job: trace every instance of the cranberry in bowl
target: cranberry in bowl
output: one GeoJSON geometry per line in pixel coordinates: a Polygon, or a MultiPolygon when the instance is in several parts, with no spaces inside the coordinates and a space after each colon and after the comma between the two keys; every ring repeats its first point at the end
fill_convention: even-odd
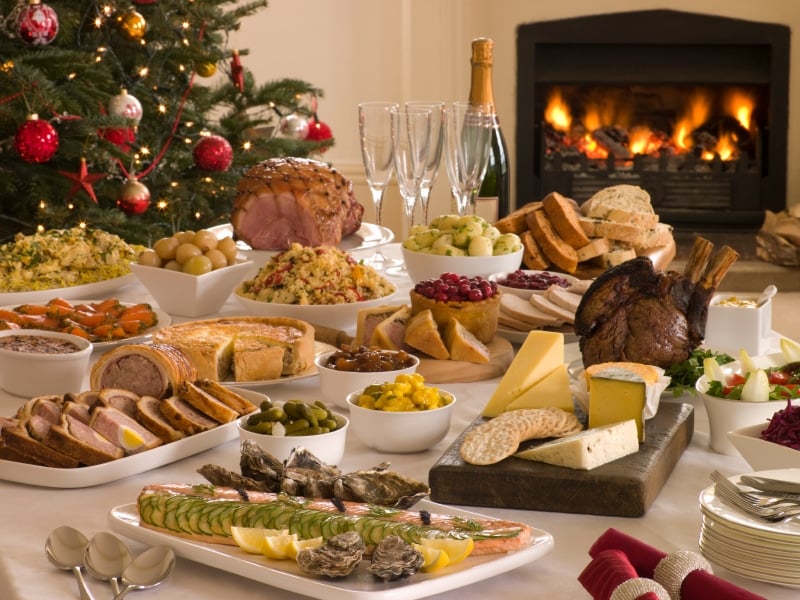
{"type": "Polygon", "coordinates": [[[496,283],[501,292],[515,295],[527,299],[534,294],[543,294],[552,285],[557,285],[565,289],[577,282],[578,278],[567,274],[543,270],[527,270],[518,269],[511,271],[492,273],[487,279],[496,283]]]}
{"type": "Polygon", "coordinates": [[[14,395],[31,398],[37,396],[81,391],[88,368],[93,348],[92,343],[81,337],[65,333],[31,329],[11,329],[0,331],[0,387],[14,395]]]}

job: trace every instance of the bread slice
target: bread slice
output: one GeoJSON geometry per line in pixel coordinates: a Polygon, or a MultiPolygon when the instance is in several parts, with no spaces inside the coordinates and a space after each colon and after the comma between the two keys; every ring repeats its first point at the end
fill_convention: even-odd
{"type": "Polygon", "coordinates": [[[620,184],[600,189],[581,206],[582,213],[587,216],[604,219],[608,219],[608,214],[613,210],[621,210],[630,213],[655,214],[649,193],[641,187],[628,184],[620,184]]]}
{"type": "Polygon", "coordinates": [[[623,242],[632,247],[643,247],[647,234],[648,230],[634,225],[584,217],[579,220],[579,221],[585,232],[590,237],[603,237],[607,238],[613,242],[623,242]]]}
{"type": "Polygon", "coordinates": [[[642,242],[642,249],[656,248],[667,245],[672,239],[673,235],[671,226],[664,223],[658,223],[655,227],[647,231],[642,242]]]}
{"type": "Polygon", "coordinates": [[[137,403],[137,420],[166,443],[179,440],[185,437],[184,433],[174,428],[164,416],[161,411],[161,400],[152,396],[143,396],[137,403]]]}
{"type": "Polygon", "coordinates": [[[407,323],[411,316],[411,307],[408,305],[404,305],[389,317],[380,322],[375,328],[370,339],[370,345],[377,346],[384,349],[391,350],[400,350],[404,348],[405,331],[407,323]]]}
{"type": "Polygon", "coordinates": [[[611,250],[611,243],[608,238],[602,237],[592,238],[588,244],[576,250],[578,261],[583,262],[602,255],[611,250]]]}
{"type": "Polygon", "coordinates": [[[574,324],[575,315],[574,311],[568,310],[548,299],[546,295],[540,294],[535,294],[530,297],[530,302],[534,308],[536,308],[545,313],[553,316],[568,324],[574,324]]]}
{"type": "Polygon", "coordinates": [[[556,315],[545,312],[535,306],[530,302],[520,297],[513,294],[501,294],[501,317],[505,315],[528,325],[528,329],[532,328],[552,326],[560,326],[564,321],[556,315]]]}
{"type": "Polygon", "coordinates": [[[238,418],[239,413],[215,398],[196,385],[192,382],[185,381],[181,385],[176,394],[183,400],[197,410],[219,423],[228,423],[238,418]]]}
{"type": "Polygon", "coordinates": [[[635,250],[631,248],[617,247],[604,254],[599,257],[600,263],[604,268],[609,268],[623,263],[636,257],[637,255],[635,250]]]}
{"type": "Polygon", "coordinates": [[[445,360],[451,357],[449,352],[442,338],[437,324],[430,309],[425,309],[412,316],[408,321],[406,325],[404,343],[411,347],[435,358],[441,360],[445,360]]]}
{"type": "Polygon", "coordinates": [[[551,192],[542,201],[545,213],[557,234],[568,244],[575,249],[581,248],[590,243],[590,239],[583,230],[578,219],[577,204],[572,200],[566,198],[557,192],[551,192]]]}
{"type": "Polygon", "coordinates": [[[215,381],[206,379],[199,379],[193,383],[208,393],[234,410],[240,415],[244,415],[249,414],[258,408],[256,405],[233,390],[215,381]]]}
{"type": "Polygon", "coordinates": [[[577,268],[578,259],[575,249],[567,243],[557,234],[543,210],[537,210],[528,214],[527,220],[529,229],[549,260],[559,268],[568,273],[574,273],[577,268]]]}
{"type": "Polygon", "coordinates": [[[161,412],[170,424],[176,429],[187,435],[193,435],[213,428],[219,425],[217,422],[194,408],[178,396],[171,396],[161,401],[161,412]]]}
{"type": "Polygon", "coordinates": [[[545,294],[547,298],[555,304],[573,313],[575,313],[582,299],[581,295],[568,291],[560,286],[554,285],[549,287],[545,294]]]}
{"type": "Polygon", "coordinates": [[[400,309],[403,305],[399,304],[397,305],[382,305],[374,307],[359,309],[357,314],[356,331],[352,344],[356,346],[366,346],[370,345],[373,332],[379,323],[390,317],[400,309]]]}
{"type": "Polygon", "coordinates": [[[536,270],[545,270],[550,266],[551,262],[547,257],[530,230],[525,230],[520,236],[524,251],[522,261],[525,266],[529,269],[536,270]]]}
{"type": "Polygon", "coordinates": [[[445,327],[444,335],[443,337],[449,352],[451,360],[472,362],[473,363],[488,363],[491,359],[490,353],[487,347],[475,336],[455,318],[451,318],[445,327]]]}
{"type": "Polygon", "coordinates": [[[527,219],[527,215],[531,212],[542,208],[542,202],[530,202],[518,208],[505,217],[497,221],[494,225],[501,233],[511,233],[520,234],[528,229],[527,219]]]}

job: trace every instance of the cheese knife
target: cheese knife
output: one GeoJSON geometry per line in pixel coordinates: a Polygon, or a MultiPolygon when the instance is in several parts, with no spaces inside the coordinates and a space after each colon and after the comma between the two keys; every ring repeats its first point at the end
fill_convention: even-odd
{"type": "Polygon", "coordinates": [[[762,491],[781,494],[800,494],[800,482],[796,481],[789,481],[758,476],[746,475],[740,475],[739,479],[741,483],[762,491]]]}

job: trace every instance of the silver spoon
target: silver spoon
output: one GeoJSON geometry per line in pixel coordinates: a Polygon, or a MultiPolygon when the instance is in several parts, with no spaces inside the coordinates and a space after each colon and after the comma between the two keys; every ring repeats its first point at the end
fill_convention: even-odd
{"type": "Polygon", "coordinates": [[[88,573],[97,579],[103,581],[109,581],[115,595],[120,594],[120,578],[132,560],[131,554],[125,544],[114,535],[108,532],[101,531],[94,535],[87,546],[85,553],[85,565],[88,573]]]}
{"type": "Polygon", "coordinates": [[[150,588],[158,585],[166,579],[173,569],[176,561],[173,551],[165,546],[155,546],[146,550],[134,558],[130,564],[124,569],[121,579],[125,586],[119,593],[114,596],[113,600],[122,600],[130,591],[150,588]]]}
{"type": "Polygon", "coordinates": [[[82,569],[84,562],[84,553],[90,541],[79,531],[69,526],[61,526],[52,531],[46,540],[45,553],[50,562],[59,569],[72,571],[77,581],[81,600],[94,600],[83,576],[82,569]]]}

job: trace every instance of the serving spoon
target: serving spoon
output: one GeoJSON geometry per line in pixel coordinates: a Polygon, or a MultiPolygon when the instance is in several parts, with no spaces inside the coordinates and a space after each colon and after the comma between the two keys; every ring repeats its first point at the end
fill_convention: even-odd
{"type": "Polygon", "coordinates": [[[130,591],[146,589],[156,586],[163,582],[173,570],[176,561],[174,553],[168,546],[155,546],[146,550],[134,558],[122,573],[121,581],[126,585],[114,596],[113,600],[122,600],[130,591]]]}
{"type": "Polygon", "coordinates": [[[132,561],[132,557],[126,545],[114,535],[108,532],[101,531],[94,535],[85,550],[84,561],[88,573],[95,578],[102,581],[109,581],[115,595],[120,594],[120,579],[125,570],[132,561]]]}
{"type": "Polygon", "coordinates": [[[82,569],[84,565],[84,555],[90,541],[79,531],[69,526],[60,526],[51,532],[45,543],[45,553],[50,562],[59,569],[72,571],[77,581],[81,600],[94,600],[83,576],[82,569]]]}

